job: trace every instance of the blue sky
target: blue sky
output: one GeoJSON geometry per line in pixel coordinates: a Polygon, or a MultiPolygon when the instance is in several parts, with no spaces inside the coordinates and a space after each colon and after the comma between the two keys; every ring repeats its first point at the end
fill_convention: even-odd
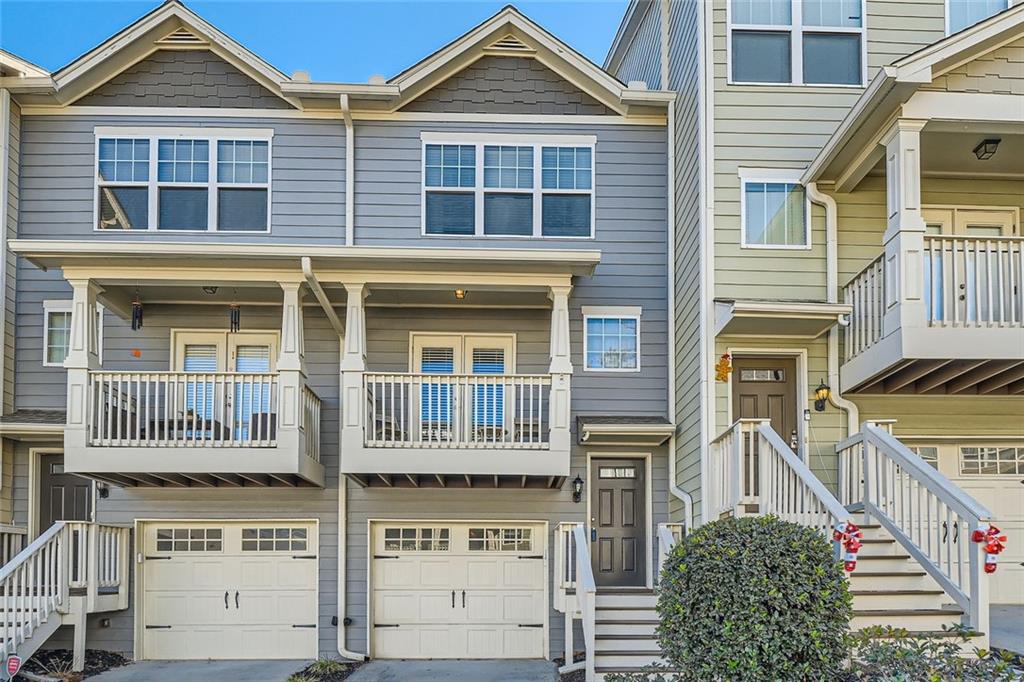
{"type": "MultiPolygon", "coordinates": [[[[309,71],[314,80],[364,82],[374,73],[391,77],[503,8],[505,0],[464,0],[456,2],[368,0],[261,0],[209,1],[194,0],[186,5],[288,75],[297,70],[309,71]]],[[[160,0],[92,1],[0,0],[0,47],[54,72],[158,5],[160,0]]],[[[551,0],[516,3],[520,10],[600,65],[628,3],[624,0],[551,0]]]]}

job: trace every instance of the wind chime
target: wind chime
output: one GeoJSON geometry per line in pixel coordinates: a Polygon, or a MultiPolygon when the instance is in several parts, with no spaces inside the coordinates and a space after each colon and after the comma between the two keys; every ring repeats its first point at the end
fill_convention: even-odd
{"type": "Polygon", "coordinates": [[[234,290],[233,301],[229,306],[229,332],[238,332],[240,328],[240,307],[237,302],[237,290],[234,290]]]}
{"type": "Polygon", "coordinates": [[[138,288],[136,288],[136,292],[131,304],[131,330],[136,331],[141,330],[143,326],[143,306],[138,292],[138,288]]]}

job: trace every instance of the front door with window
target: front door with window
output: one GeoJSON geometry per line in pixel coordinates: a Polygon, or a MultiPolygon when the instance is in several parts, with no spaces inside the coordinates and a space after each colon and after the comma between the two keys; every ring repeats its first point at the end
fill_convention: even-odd
{"type": "Polygon", "coordinates": [[[646,526],[645,467],[642,459],[595,459],[591,461],[590,482],[590,513],[591,551],[595,581],[598,586],[646,586],[647,540],[646,526]]]}
{"type": "Polygon", "coordinates": [[[83,477],[64,473],[64,460],[62,454],[49,454],[40,456],[39,523],[40,533],[59,521],[90,521],[92,512],[92,483],[83,477]]]}
{"type": "Polygon", "coordinates": [[[799,438],[797,417],[796,362],[794,358],[760,357],[739,357],[734,359],[732,377],[732,405],[733,421],[740,419],[769,419],[773,430],[795,451],[799,451],[799,438]]]}

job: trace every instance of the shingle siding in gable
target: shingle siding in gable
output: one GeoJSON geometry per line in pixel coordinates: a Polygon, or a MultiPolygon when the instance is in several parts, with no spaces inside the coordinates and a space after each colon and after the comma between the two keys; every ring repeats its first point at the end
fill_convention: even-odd
{"type": "Polygon", "coordinates": [[[533,58],[484,56],[460,72],[444,81],[404,107],[403,111],[418,112],[457,113],[550,114],[569,115],[611,115],[615,113],[600,102],[533,58]]]}
{"type": "Polygon", "coordinates": [[[105,106],[194,107],[291,109],[290,105],[234,67],[209,51],[181,51],[159,50],[127,69],[76,102],[80,105],[105,106]]]}
{"type": "Polygon", "coordinates": [[[979,93],[1024,95],[1024,39],[1020,39],[974,60],[961,65],[944,75],[937,78],[931,83],[922,85],[920,89],[953,92],[975,92],[979,93]]]}

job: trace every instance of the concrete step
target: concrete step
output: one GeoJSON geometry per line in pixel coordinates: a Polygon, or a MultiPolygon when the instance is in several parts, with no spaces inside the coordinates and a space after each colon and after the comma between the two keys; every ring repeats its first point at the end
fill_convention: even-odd
{"type": "Polygon", "coordinates": [[[596,599],[596,607],[599,609],[607,607],[609,608],[626,606],[627,607],[655,609],[657,601],[657,595],[652,592],[634,593],[624,593],[620,592],[608,593],[599,590],[596,599]]]}
{"type": "Polygon", "coordinates": [[[660,652],[655,652],[639,650],[622,650],[618,651],[597,651],[595,655],[595,668],[607,668],[605,667],[640,669],[658,662],[663,662],[660,652]]]}
{"type": "Polygon", "coordinates": [[[655,630],[658,624],[658,620],[653,618],[641,619],[613,619],[595,618],[595,635],[645,635],[653,638],[655,635],[655,630]]]}
{"type": "Polygon", "coordinates": [[[943,626],[961,622],[962,610],[951,608],[925,609],[890,609],[854,609],[854,615],[850,626],[852,630],[859,630],[872,626],[886,626],[917,631],[941,631],[943,626]]]}
{"type": "Polygon", "coordinates": [[[853,600],[853,606],[855,610],[885,610],[894,608],[904,610],[937,609],[950,601],[944,591],[940,589],[850,589],[853,600]]]}
{"type": "Polygon", "coordinates": [[[641,607],[619,606],[611,607],[598,605],[596,608],[596,619],[612,619],[639,620],[650,619],[657,620],[658,616],[655,609],[648,607],[641,607]]]}
{"type": "Polygon", "coordinates": [[[597,651],[608,650],[630,650],[660,652],[660,647],[655,637],[650,636],[646,635],[595,635],[595,646],[597,651]]]}

